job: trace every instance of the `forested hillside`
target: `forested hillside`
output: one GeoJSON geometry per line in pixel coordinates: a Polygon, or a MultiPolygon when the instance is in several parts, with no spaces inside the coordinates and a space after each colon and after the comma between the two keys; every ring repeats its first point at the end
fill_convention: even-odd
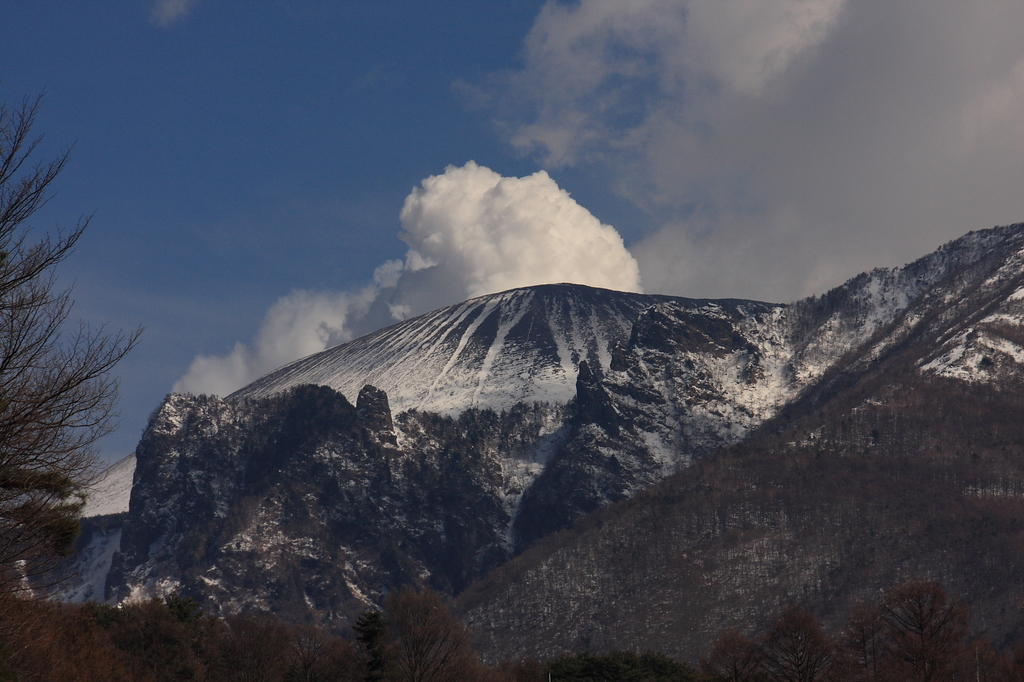
{"type": "Polygon", "coordinates": [[[901,355],[800,418],[779,418],[743,444],[718,452],[634,498],[595,513],[572,530],[554,534],[465,592],[457,601],[486,657],[545,656],[561,650],[653,647],[691,661],[724,629],[763,626],[777,609],[790,602],[804,604],[835,635],[849,608],[910,577],[939,580],[974,609],[974,631],[987,634],[998,647],[1020,640],[1024,625],[1020,606],[1024,598],[1024,432],[1024,393],[1019,385],[970,382],[921,374],[911,356],[901,355]]]}

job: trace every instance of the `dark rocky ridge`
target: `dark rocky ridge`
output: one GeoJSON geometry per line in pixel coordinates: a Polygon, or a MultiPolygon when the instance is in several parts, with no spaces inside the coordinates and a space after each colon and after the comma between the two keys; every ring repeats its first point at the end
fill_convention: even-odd
{"type": "Polygon", "coordinates": [[[129,516],[108,582],[116,601],[141,593],[175,590],[199,597],[207,608],[226,612],[249,607],[270,609],[297,621],[312,618],[341,627],[346,619],[373,605],[384,590],[404,584],[428,585],[447,594],[455,592],[509,558],[505,537],[498,532],[510,523],[495,491],[502,478],[493,458],[497,440],[533,439],[547,411],[527,408],[499,415],[489,411],[468,411],[458,419],[405,412],[397,421],[406,443],[402,451],[394,448],[395,434],[372,407],[387,405],[382,393],[368,387],[360,411],[332,388],[305,386],[273,398],[228,403],[215,398],[172,397],[155,416],[138,447],[138,465],[129,516]]]}

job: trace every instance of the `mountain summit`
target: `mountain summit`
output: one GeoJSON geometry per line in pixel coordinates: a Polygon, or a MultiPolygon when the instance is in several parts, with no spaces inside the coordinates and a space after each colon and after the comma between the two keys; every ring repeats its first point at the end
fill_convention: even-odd
{"type": "Polygon", "coordinates": [[[570,284],[556,284],[522,288],[476,298],[413,318],[286,365],[230,395],[229,401],[275,395],[305,383],[331,387],[352,400],[367,383],[385,391],[395,413],[411,409],[455,416],[470,408],[508,409],[520,402],[568,403],[575,395],[575,378],[580,361],[590,359],[591,364],[607,370],[615,341],[626,339],[637,316],[650,305],[671,301],[691,309],[706,303],[671,297],[620,292],[570,284]]]}

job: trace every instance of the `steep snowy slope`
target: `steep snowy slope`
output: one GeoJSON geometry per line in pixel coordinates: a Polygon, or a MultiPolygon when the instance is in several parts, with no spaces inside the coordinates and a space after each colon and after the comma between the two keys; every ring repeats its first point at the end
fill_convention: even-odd
{"type": "Polygon", "coordinates": [[[481,297],[419,316],[292,363],[235,392],[229,399],[264,397],[304,384],[326,385],[339,391],[352,401],[364,385],[370,384],[386,392],[395,413],[411,409],[456,415],[469,408],[506,409],[520,402],[566,403],[574,397],[578,362],[589,357],[606,368],[610,361],[610,350],[616,341],[626,339],[637,316],[645,308],[661,301],[674,301],[682,307],[697,308],[705,302],[671,297],[618,292],[568,284],[557,284],[518,289],[481,297]]]}
{"type": "MultiPolygon", "coordinates": [[[[1013,283],[1021,277],[1020,249],[1024,248],[1024,228],[1013,226],[968,234],[904,268],[877,269],[856,277],[820,297],[810,297],[787,307],[743,301],[706,301],[697,306],[662,301],[641,312],[627,341],[612,348],[612,360],[605,371],[593,371],[577,387],[578,420],[571,438],[549,463],[525,496],[515,531],[524,545],[566,525],[582,510],[592,510],[635,493],[716,448],[739,442],[760,425],[782,413],[812,408],[913,336],[932,333],[937,347],[946,324],[965,325],[999,302],[1019,310],[1013,283]]],[[[1002,321],[1001,347],[1012,353],[1004,314],[997,312],[985,319],[1002,321]]]]}
{"type": "Polygon", "coordinates": [[[83,514],[84,518],[124,513],[128,511],[131,490],[136,464],[135,454],[133,453],[107,468],[91,488],[83,514]]]}
{"type": "Polygon", "coordinates": [[[957,323],[942,331],[936,341],[934,349],[920,361],[920,371],[925,374],[953,378],[973,383],[992,383],[999,385],[1018,382],[1024,375],[1024,284],[1021,280],[1021,274],[1024,270],[1024,255],[1015,244],[1007,243],[1003,248],[1009,253],[1004,263],[970,291],[965,291],[958,297],[949,299],[954,311],[960,308],[957,323]],[[984,305],[975,305],[975,298],[984,298],[984,305]]]}

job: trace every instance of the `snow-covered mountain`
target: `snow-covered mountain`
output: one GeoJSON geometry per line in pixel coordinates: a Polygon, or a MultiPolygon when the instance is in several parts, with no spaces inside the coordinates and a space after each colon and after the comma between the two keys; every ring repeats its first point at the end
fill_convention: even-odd
{"type": "Polygon", "coordinates": [[[925,373],[1013,371],[1020,345],[1006,319],[1019,319],[1024,225],[968,234],[905,268],[874,270],[819,296],[786,305],[733,300],[699,300],[616,292],[568,284],[531,287],[486,296],[420,316],[290,364],[225,398],[171,395],[155,413],[138,447],[129,512],[107,582],[108,596],[116,600],[177,589],[222,612],[255,606],[341,626],[394,584],[415,583],[454,593],[544,536],[601,507],[633,495],[723,445],[738,443],[768,421],[817,406],[893,350],[932,333],[934,352],[916,370],[925,373]]]}
{"type": "MultiPolygon", "coordinates": [[[[221,534],[245,517],[243,538],[235,533],[220,546],[254,550],[249,538],[279,536],[281,494],[298,494],[291,486],[315,480],[316,516],[306,513],[293,532],[303,535],[304,557],[331,565],[332,585],[348,586],[342,593],[308,594],[312,603],[337,602],[349,610],[365,608],[386,586],[417,579],[451,592],[504,561],[552,527],[563,527],[600,504],[632,494],[688,462],[711,446],[667,423],[662,430],[669,441],[642,437],[616,459],[619,474],[605,486],[603,465],[591,470],[594,495],[581,490],[558,496],[557,509],[548,504],[550,484],[538,483],[550,462],[578,449],[589,404],[576,398],[579,387],[616,365],[614,354],[628,345],[635,320],[650,306],[665,305],[698,321],[731,314],[738,321],[771,318],[781,306],[743,301],[716,302],[615,292],[574,285],[545,285],[483,297],[408,321],[289,365],[226,398],[171,396],[157,412],[137,449],[138,465],[130,515],[111,580],[122,596],[203,585],[210,591],[243,580],[238,573],[224,575],[230,565],[243,572],[246,562],[214,550],[194,567],[180,552],[197,532],[221,534]],[[402,537],[389,551],[404,555],[403,562],[384,567],[379,545],[387,537],[402,537]],[[327,401],[340,421],[310,418],[327,401]],[[267,480],[265,469],[270,460],[286,462],[267,480]],[[242,511],[237,505],[261,498],[261,509],[242,511]],[[309,424],[301,434],[290,433],[296,417],[309,424]],[[406,410],[392,412],[392,393],[406,410]],[[309,537],[325,538],[314,550],[309,537]],[[357,399],[354,408],[338,389],[357,399]]],[[[249,594],[246,598],[262,606],[280,608],[279,599],[249,594]]],[[[266,572],[276,574],[278,564],[260,559],[266,572]]],[[[768,354],[775,339],[756,338],[768,354]]],[[[299,505],[309,513],[309,499],[299,505]]]]}
{"type": "Polygon", "coordinates": [[[672,301],[687,309],[697,308],[705,302],[686,299],[612,291],[569,284],[556,284],[517,289],[477,298],[422,315],[286,365],[234,393],[228,400],[271,396],[302,384],[330,386],[353,401],[367,383],[386,392],[395,413],[413,409],[455,416],[470,408],[507,409],[521,402],[567,403],[574,397],[576,374],[581,359],[608,368],[613,343],[627,338],[639,312],[656,303],[672,301]]]}

